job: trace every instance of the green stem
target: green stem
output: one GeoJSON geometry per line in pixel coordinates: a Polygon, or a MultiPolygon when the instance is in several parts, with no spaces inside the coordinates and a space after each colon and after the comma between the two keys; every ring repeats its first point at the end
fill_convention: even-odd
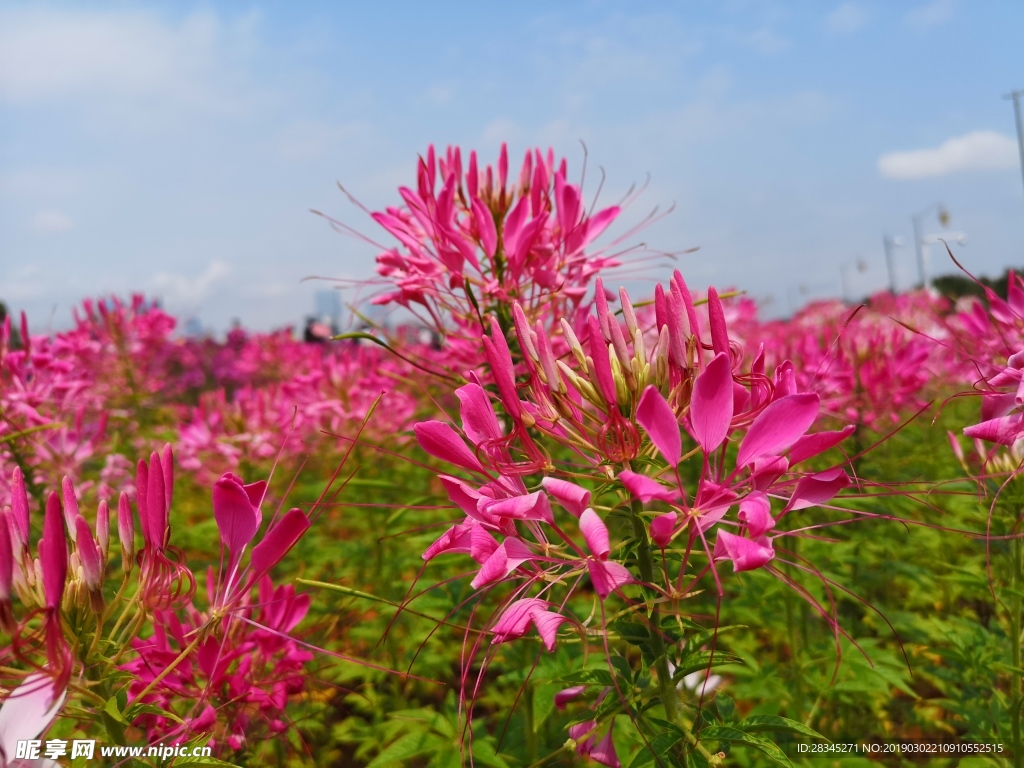
{"type": "MultiPolygon", "coordinates": [[[[666,718],[684,733],[689,744],[701,754],[712,765],[719,765],[722,761],[701,745],[680,716],[679,698],[672,675],[669,670],[666,651],[660,623],[660,607],[655,603],[650,608],[651,638],[651,646],[655,661],[660,696],[666,712],[666,718]]],[[[633,499],[630,509],[634,536],[638,544],[637,554],[640,573],[644,583],[653,584],[654,578],[654,566],[651,547],[646,527],[642,518],[643,506],[641,502],[633,499]]]]}

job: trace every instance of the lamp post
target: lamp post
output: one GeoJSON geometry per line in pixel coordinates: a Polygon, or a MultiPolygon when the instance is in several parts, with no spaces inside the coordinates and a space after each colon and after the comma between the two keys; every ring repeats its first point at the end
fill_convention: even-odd
{"type": "Polygon", "coordinates": [[[897,292],[896,283],[895,269],[892,252],[894,248],[901,247],[905,244],[901,237],[895,237],[888,235],[884,235],[883,242],[891,293],[895,296],[897,292]]]}
{"type": "Polygon", "coordinates": [[[1020,102],[1021,97],[1024,96],[1024,91],[1020,90],[1014,90],[1003,98],[1013,100],[1017,133],[1019,154],[1022,174],[1022,179],[1024,179],[1024,122],[1022,118],[1020,102]]]}
{"type": "Polygon", "coordinates": [[[949,222],[949,214],[942,203],[932,203],[924,209],[911,217],[913,226],[915,250],[918,264],[920,282],[922,287],[926,287],[927,278],[924,260],[924,252],[921,231],[921,225],[923,220],[933,209],[937,209],[937,219],[944,228],[949,222]]]}

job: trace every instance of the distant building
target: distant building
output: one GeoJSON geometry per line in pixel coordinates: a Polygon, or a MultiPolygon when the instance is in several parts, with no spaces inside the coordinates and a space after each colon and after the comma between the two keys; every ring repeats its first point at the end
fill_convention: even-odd
{"type": "Polygon", "coordinates": [[[315,305],[314,317],[320,322],[328,326],[333,334],[337,334],[341,326],[342,305],[339,290],[319,290],[314,295],[315,305]]]}

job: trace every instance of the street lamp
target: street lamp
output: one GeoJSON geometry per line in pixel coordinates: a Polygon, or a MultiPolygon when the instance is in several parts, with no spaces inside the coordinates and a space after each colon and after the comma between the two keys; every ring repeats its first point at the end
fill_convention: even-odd
{"type": "Polygon", "coordinates": [[[932,203],[920,212],[912,216],[912,222],[914,234],[915,251],[918,263],[919,272],[919,276],[922,287],[926,287],[926,269],[924,261],[924,255],[921,231],[921,224],[925,216],[930,213],[933,209],[937,209],[937,218],[941,226],[946,227],[949,221],[949,213],[942,203],[932,203]]]}
{"type": "Polygon", "coordinates": [[[903,238],[884,235],[883,240],[884,249],[890,286],[890,292],[895,296],[897,292],[896,283],[895,269],[892,252],[894,248],[902,247],[905,244],[903,238]]]}

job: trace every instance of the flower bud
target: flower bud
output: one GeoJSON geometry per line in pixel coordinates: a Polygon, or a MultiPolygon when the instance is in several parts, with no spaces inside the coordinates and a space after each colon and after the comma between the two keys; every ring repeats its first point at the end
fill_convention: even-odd
{"type": "Polygon", "coordinates": [[[107,557],[109,548],[109,506],[106,499],[100,501],[97,511],[96,524],[96,539],[99,545],[104,561],[107,557]]]}
{"type": "Polygon", "coordinates": [[[134,561],[134,547],[135,529],[132,509],[127,494],[123,490],[119,498],[118,511],[118,532],[121,543],[122,561],[123,570],[127,573],[131,572],[134,561]]]}

